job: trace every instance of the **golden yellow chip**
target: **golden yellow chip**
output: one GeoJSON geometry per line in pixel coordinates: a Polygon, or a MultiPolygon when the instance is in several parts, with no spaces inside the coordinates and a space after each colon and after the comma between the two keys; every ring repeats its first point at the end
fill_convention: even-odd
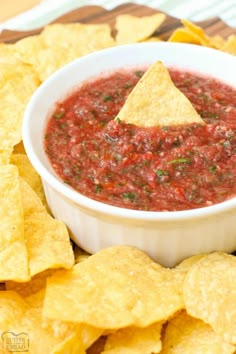
{"type": "Polygon", "coordinates": [[[25,63],[31,64],[37,72],[37,66],[39,65],[38,58],[38,53],[46,48],[46,46],[40,35],[35,35],[33,36],[29,36],[20,40],[15,43],[13,48],[14,52],[13,51],[14,56],[18,58],[25,63]]]}
{"type": "Polygon", "coordinates": [[[194,33],[185,28],[177,28],[170,36],[168,40],[170,42],[175,42],[188,43],[197,44],[201,44],[200,38],[194,33]]]}
{"type": "Polygon", "coordinates": [[[126,246],[115,246],[103,250],[94,255],[90,256],[86,261],[76,264],[72,271],[59,271],[47,280],[47,285],[43,312],[45,316],[49,318],[88,324],[92,325],[96,324],[97,328],[115,329],[130,326],[138,326],[143,327],[168,318],[183,307],[182,292],[179,282],[175,280],[175,275],[170,269],[166,269],[154,262],[143,252],[135,248],[126,246]]]}
{"type": "Polygon", "coordinates": [[[146,72],[132,91],[118,114],[117,118],[131,124],[144,127],[157,126],[165,126],[186,124],[195,122],[199,123],[203,123],[201,118],[185,95],[175,86],[170,77],[168,71],[160,61],[153,64],[146,72]]]}
{"type": "Polygon", "coordinates": [[[201,44],[207,46],[209,43],[209,38],[205,33],[203,29],[195,24],[185,19],[182,19],[181,21],[184,26],[184,27],[197,36],[198,36],[199,39],[201,44]]]}
{"type": "Polygon", "coordinates": [[[47,277],[51,276],[51,275],[58,270],[50,269],[36,275],[32,277],[29,281],[20,283],[12,281],[7,281],[5,284],[6,290],[13,290],[23,297],[25,302],[32,307],[42,307],[43,302],[45,294],[46,283],[47,277]]]}
{"type": "Polygon", "coordinates": [[[21,135],[23,114],[26,106],[32,94],[39,85],[39,81],[33,69],[29,65],[25,64],[19,60],[12,62],[7,61],[5,62],[0,61],[0,95],[1,99],[0,122],[0,150],[12,148],[15,145],[21,141],[21,135]]]}
{"type": "Polygon", "coordinates": [[[222,50],[231,54],[236,55],[236,35],[230,35],[227,39],[225,43],[221,48],[222,50]]]}
{"type": "Polygon", "coordinates": [[[179,42],[196,44],[206,46],[217,48],[216,46],[219,42],[219,38],[210,38],[204,31],[201,27],[187,20],[183,19],[181,21],[184,27],[180,27],[175,30],[171,35],[168,40],[168,41],[173,42],[179,42]]]}
{"type": "Polygon", "coordinates": [[[8,147],[10,148],[6,148],[0,149],[0,165],[7,164],[11,163],[10,162],[10,157],[12,153],[12,147],[8,147]]]}
{"type": "Polygon", "coordinates": [[[38,174],[31,164],[26,154],[13,154],[11,157],[11,163],[17,166],[19,173],[20,176],[28,183],[38,196],[41,200],[43,204],[46,208],[48,208],[40,176],[38,174]]]}
{"type": "Polygon", "coordinates": [[[74,257],[67,229],[64,223],[51,217],[47,212],[45,208],[36,194],[24,180],[21,180],[21,187],[24,212],[24,228],[25,240],[28,253],[30,274],[31,276],[50,268],[60,268],[60,267],[68,269],[72,267],[74,263],[74,257]]]}
{"type": "Polygon", "coordinates": [[[13,153],[16,154],[26,154],[26,153],[23,142],[22,140],[14,146],[13,153]]]}
{"type": "MultiPolygon", "coordinates": [[[[3,348],[15,353],[20,351],[28,352],[36,354],[49,353],[47,354],[54,353],[54,349],[61,343],[68,340],[68,336],[70,336],[74,329],[65,324],[59,328],[62,329],[56,333],[55,332],[53,326],[47,328],[43,328],[42,323],[42,319],[41,308],[30,308],[17,293],[13,291],[5,291],[0,293],[0,303],[1,311],[0,326],[2,338],[2,344],[3,348]],[[15,336],[20,336],[21,340],[20,342],[14,341],[15,336]]],[[[77,337],[77,341],[79,341],[81,337],[77,337]]]]}
{"type": "Polygon", "coordinates": [[[174,268],[175,269],[186,271],[186,272],[191,269],[191,268],[196,262],[208,254],[198,254],[196,255],[195,255],[185,259],[174,268]]]}
{"type": "Polygon", "coordinates": [[[41,81],[43,81],[57,70],[66,64],[82,56],[97,50],[103,49],[114,45],[114,40],[111,35],[111,29],[109,25],[105,24],[94,24],[86,25],[79,23],[74,23],[72,24],[55,24],[47,26],[45,28],[40,35],[27,38],[20,41],[15,45],[16,56],[17,56],[26,63],[30,63],[38,74],[41,81]]]}
{"type": "Polygon", "coordinates": [[[18,171],[16,167],[12,165],[4,165],[0,167],[0,221],[0,281],[8,280],[25,281],[29,279],[28,262],[28,257],[24,237],[24,224],[23,209],[18,171]]]}
{"type": "Polygon", "coordinates": [[[124,14],[120,15],[116,17],[116,22],[115,27],[117,31],[116,38],[116,42],[118,45],[139,42],[149,37],[159,28],[166,18],[166,15],[162,13],[158,13],[150,16],[138,17],[132,15],[124,14]]]}
{"type": "Polygon", "coordinates": [[[163,343],[163,348],[160,354],[201,354],[205,353],[214,354],[231,354],[235,352],[235,347],[223,341],[223,338],[215,333],[209,325],[198,319],[188,316],[185,311],[178,313],[173,319],[169,320],[166,328],[164,332],[163,343]]]}
{"type": "Polygon", "coordinates": [[[15,60],[15,56],[14,45],[10,44],[2,43],[0,43],[0,63],[2,62],[6,62],[13,61],[15,60]]]}
{"type": "Polygon", "coordinates": [[[104,329],[99,329],[95,327],[84,324],[77,324],[70,322],[65,322],[56,320],[52,320],[42,317],[41,322],[42,328],[52,334],[56,338],[63,337],[67,339],[59,343],[56,347],[52,353],[54,354],[59,353],[64,354],[70,349],[74,349],[71,353],[79,354],[84,352],[77,352],[77,346],[76,341],[79,341],[80,345],[78,346],[81,350],[85,350],[91,346],[104,332],[104,329]]]}
{"type": "Polygon", "coordinates": [[[212,47],[217,49],[221,49],[224,45],[225,44],[225,40],[220,35],[217,35],[210,37],[210,42],[212,47]]]}
{"type": "Polygon", "coordinates": [[[108,335],[103,354],[141,354],[160,353],[162,345],[161,342],[161,337],[162,323],[155,323],[145,328],[129,327],[116,331],[112,334],[108,335]]]}
{"type": "Polygon", "coordinates": [[[211,325],[215,332],[223,338],[227,342],[234,344],[236,344],[236,267],[236,256],[225,254],[220,252],[216,252],[204,257],[192,266],[185,279],[184,286],[184,298],[187,312],[192,316],[198,318],[211,325]]]}

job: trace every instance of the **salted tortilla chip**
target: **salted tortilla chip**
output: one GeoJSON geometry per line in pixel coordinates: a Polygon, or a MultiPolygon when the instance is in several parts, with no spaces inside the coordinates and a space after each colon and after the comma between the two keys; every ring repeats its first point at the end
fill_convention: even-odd
{"type": "Polygon", "coordinates": [[[166,15],[162,13],[158,13],[150,16],[138,17],[132,15],[124,14],[120,15],[116,17],[116,22],[115,27],[117,31],[116,38],[116,44],[120,45],[121,44],[125,44],[139,42],[149,37],[159,28],[166,18],[166,15]]]}
{"type": "Polygon", "coordinates": [[[196,317],[209,324],[217,334],[221,336],[227,343],[236,344],[236,267],[236,257],[234,256],[219,252],[216,252],[204,257],[192,266],[187,275],[184,282],[184,298],[187,312],[192,316],[196,317]]]}
{"type": "Polygon", "coordinates": [[[13,51],[14,56],[18,58],[25,63],[30,64],[36,69],[37,69],[37,65],[39,64],[37,54],[41,51],[47,47],[42,39],[41,35],[32,35],[34,36],[29,36],[18,41],[14,44],[13,51]]]}
{"type": "Polygon", "coordinates": [[[47,212],[41,201],[36,194],[24,180],[21,180],[21,189],[23,202],[24,218],[24,231],[26,246],[28,251],[30,275],[32,276],[47,269],[54,268],[63,268],[68,269],[72,267],[74,263],[74,256],[67,228],[64,223],[51,217],[47,212]]]}
{"type": "Polygon", "coordinates": [[[54,324],[51,320],[51,326],[43,327],[42,308],[35,308],[28,305],[19,294],[13,291],[4,291],[0,293],[0,305],[1,309],[0,328],[1,342],[4,349],[8,349],[12,352],[17,352],[23,349],[24,352],[28,352],[36,354],[46,353],[51,354],[64,354],[63,348],[70,348],[72,354],[78,347],[78,341],[81,345],[81,350],[84,346],[81,335],[81,328],[72,324],[60,323],[54,324]],[[21,348],[14,346],[14,348],[10,346],[13,343],[16,336],[21,338],[21,348]],[[76,336],[72,336],[75,332],[76,336]]]}
{"type": "Polygon", "coordinates": [[[0,122],[0,149],[9,149],[21,141],[22,133],[21,134],[23,114],[27,104],[31,96],[39,84],[39,81],[31,66],[25,64],[16,58],[14,62],[6,61],[0,61],[0,95],[1,99],[0,122]]]}
{"type": "Polygon", "coordinates": [[[201,44],[207,46],[209,43],[209,38],[205,33],[203,29],[199,26],[185,19],[182,19],[181,21],[184,26],[184,27],[197,36],[198,36],[199,39],[201,44]]]}
{"type": "Polygon", "coordinates": [[[160,353],[162,345],[161,342],[161,337],[162,323],[158,322],[144,328],[129,327],[116,331],[112,334],[108,335],[103,354],[141,354],[160,353]]]}
{"type": "Polygon", "coordinates": [[[0,149],[0,165],[6,164],[10,164],[10,157],[12,153],[12,147],[8,147],[10,148],[6,148],[0,149]]]}
{"type": "Polygon", "coordinates": [[[192,256],[185,259],[174,268],[175,269],[186,271],[186,272],[190,270],[193,265],[199,260],[205,256],[207,256],[207,254],[198,254],[193,256],[192,256]]]}
{"type": "Polygon", "coordinates": [[[225,42],[224,38],[219,35],[217,35],[210,37],[211,48],[212,47],[217,49],[221,49],[224,46],[225,42]]]}
{"type": "Polygon", "coordinates": [[[2,165],[0,168],[0,221],[0,281],[8,280],[25,281],[29,279],[28,264],[28,258],[24,235],[24,224],[23,209],[18,171],[16,167],[12,165],[2,165]]]}
{"type": "Polygon", "coordinates": [[[170,77],[168,71],[160,61],[153,64],[146,72],[132,91],[128,97],[124,105],[121,109],[116,118],[131,124],[144,127],[157,126],[165,126],[186,124],[193,123],[203,123],[201,118],[185,95],[175,86],[170,77]]]}
{"type": "Polygon", "coordinates": [[[46,292],[43,312],[45,317],[68,321],[72,321],[92,325],[96,324],[97,328],[116,329],[131,326],[138,326],[143,327],[168,318],[183,307],[182,294],[181,288],[175,278],[175,274],[170,269],[166,269],[154,262],[143,252],[135,248],[126,246],[115,246],[103,250],[91,256],[85,261],[76,264],[72,270],[58,272],[47,280],[46,292]]]}
{"type": "Polygon", "coordinates": [[[15,46],[16,55],[25,62],[31,64],[37,73],[41,81],[43,81],[60,68],[66,64],[82,56],[97,50],[103,49],[114,45],[114,40],[111,34],[111,29],[109,25],[105,24],[89,24],[73,23],[71,24],[54,24],[46,26],[40,35],[29,37],[18,42],[15,46]]]}
{"type": "Polygon", "coordinates": [[[22,139],[20,142],[15,145],[14,144],[13,153],[16,154],[26,154],[26,153],[22,139]]]}
{"type": "Polygon", "coordinates": [[[11,163],[17,166],[19,173],[20,176],[28,183],[38,196],[42,202],[43,204],[48,210],[49,211],[41,180],[40,176],[38,174],[31,164],[30,160],[28,159],[27,155],[23,154],[16,154],[16,153],[11,156],[11,163]]]}
{"type": "Polygon", "coordinates": [[[225,43],[221,48],[221,50],[222,50],[231,54],[236,55],[236,35],[230,35],[227,39],[225,43]]]}
{"type": "Polygon", "coordinates": [[[199,37],[194,33],[185,28],[177,28],[170,36],[168,40],[170,42],[179,42],[184,43],[201,44],[201,41],[199,37]]]}
{"type": "Polygon", "coordinates": [[[228,343],[224,342],[223,338],[215,333],[209,325],[200,320],[187,315],[185,311],[182,311],[173,318],[169,320],[166,328],[164,332],[163,341],[163,346],[161,354],[184,354],[195,353],[201,354],[205,353],[218,354],[233,354],[236,348],[228,343]]]}
{"type": "Polygon", "coordinates": [[[44,299],[46,286],[46,279],[58,270],[52,269],[50,269],[39,273],[32,277],[29,281],[25,282],[20,282],[22,283],[11,281],[7,281],[5,284],[6,290],[13,290],[23,297],[25,302],[30,306],[33,307],[42,307],[44,299]]]}
{"type": "Polygon", "coordinates": [[[175,30],[171,35],[168,40],[168,41],[173,42],[179,42],[196,44],[205,46],[214,47],[216,43],[217,39],[213,39],[208,36],[201,27],[185,19],[182,19],[181,21],[184,27],[180,27],[175,30]]]}

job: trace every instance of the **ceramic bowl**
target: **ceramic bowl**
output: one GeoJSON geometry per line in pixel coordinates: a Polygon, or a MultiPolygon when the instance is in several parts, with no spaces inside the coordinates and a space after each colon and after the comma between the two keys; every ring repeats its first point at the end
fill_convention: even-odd
{"type": "Polygon", "coordinates": [[[195,254],[219,250],[232,253],[236,248],[236,198],[212,206],[185,211],[163,212],[153,212],[133,210],[112,206],[91,199],[77,192],[60,180],[56,175],[52,168],[44,150],[43,141],[46,121],[56,102],[67,96],[71,92],[83,81],[107,71],[130,66],[149,65],[157,60],[163,61],[165,65],[186,69],[216,77],[222,81],[236,87],[236,57],[213,49],[188,44],[170,43],[139,43],[141,44],[126,45],[103,50],[83,57],[67,65],[48,78],[37,90],[30,101],[25,112],[23,124],[23,139],[26,151],[30,160],[37,172],[41,176],[48,204],[54,216],[64,221],[71,233],[71,237],[75,243],[90,253],[94,253],[109,246],[121,244],[136,246],[149,254],[153,259],[166,266],[172,267],[183,259],[195,254]]]}

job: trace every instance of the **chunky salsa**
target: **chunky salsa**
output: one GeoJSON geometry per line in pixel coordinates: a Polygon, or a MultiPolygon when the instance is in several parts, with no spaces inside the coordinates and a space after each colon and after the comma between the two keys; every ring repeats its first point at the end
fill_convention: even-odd
{"type": "Polygon", "coordinates": [[[113,119],[118,113],[132,89],[143,74],[143,70],[121,71],[85,83],[66,99],[58,103],[47,124],[45,135],[45,150],[53,167],[60,178],[82,194],[102,202],[124,208],[151,211],[172,211],[199,208],[222,202],[236,195],[236,90],[214,79],[170,68],[169,72],[175,85],[184,93],[207,124],[203,125],[193,124],[182,126],[142,128],[113,119]]]}

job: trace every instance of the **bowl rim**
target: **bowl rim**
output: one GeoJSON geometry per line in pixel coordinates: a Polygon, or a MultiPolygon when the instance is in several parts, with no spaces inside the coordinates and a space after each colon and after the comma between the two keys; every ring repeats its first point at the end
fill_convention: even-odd
{"type": "Polygon", "coordinates": [[[91,210],[98,213],[120,218],[128,218],[133,220],[146,221],[175,221],[205,218],[211,215],[216,215],[220,213],[236,208],[236,197],[233,197],[220,203],[204,207],[187,210],[171,211],[149,211],[130,209],[119,207],[92,199],[80,193],[71,187],[66,185],[48,170],[40,159],[34,148],[34,143],[31,137],[29,127],[29,123],[32,118],[32,114],[34,106],[38,99],[39,94],[43,92],[44,88],[53,84],[54,80],[59,77],[69,69],[81,62],[85,62],[89,58],[95,58],[102,53],[107,53],[113,51],[114,53],[119,52],[120,48],[126,48],[130,50],[135,47],[139,47],[144,49],[155,46],[171,46],[177,49],[183,47],[194,48],[194,50],[216,53],[220,56],[236,61],[236,57],[230,54],[222,52],[212,48],[204,47],[192,44],[164,42],[149,42],[145,43],[139,43],[123,45],[104,49],[89,54],[79,58],[67,64],[53,74],[42,83],[33,94],[26,108],[23,119],[22,130],[23,142],[27,155],[33,166],[42,178],[46,182],[55,190],[65,198],[68,199],[79,207],[91,210]]]}

